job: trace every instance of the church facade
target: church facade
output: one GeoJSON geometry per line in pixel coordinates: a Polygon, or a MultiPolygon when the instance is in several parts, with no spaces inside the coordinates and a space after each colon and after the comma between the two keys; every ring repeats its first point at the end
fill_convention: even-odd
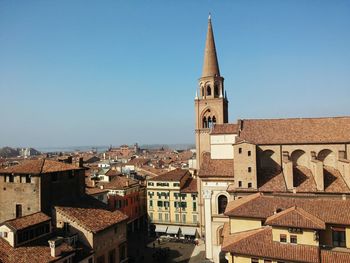
{"type": "MultiPolygon", "coordinates": [[[[228,256],[222,250],[224,225],[233,222],[225,212],[227,204],[235,203],[243,197],[258,193],[262,193],[268,196],[277,196],[284,195],[303,198],[322,198],[345,199],[350,197],[350,117],[270,119],[257,119],[239,120],[235,123],[228,123],[228,103],[224,86],[224,79],[220,74],[211,18],[209,17],[202,76],[200,78],[195,100],[195,115],[196,161],[198,172],[198,206],[200,210],[200,232],[205,239],[206,247],[206,257],[216,263],[228,256]]],[[[245,224],[247,223],[238,221],[233,224],[245,224]]]]}

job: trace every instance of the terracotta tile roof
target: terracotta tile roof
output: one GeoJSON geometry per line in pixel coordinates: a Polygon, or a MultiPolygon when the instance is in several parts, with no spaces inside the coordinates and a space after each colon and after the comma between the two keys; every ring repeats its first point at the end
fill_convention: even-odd
{"type": "Polygon", "coordinates": [[[75,249],[65,243],[61,244],[62,255],[58,257],[51,257],[49,244],[47,238],[43,238],[33,243],[15,248],[9,245],[4,239],[0,238],[0,263],[29,263],[38,262],[42,263],[51,262],[57,261],[63,257],[73,253],[75,249]]]}
{"type": "Polygon", "coordinates": [[[298,166],[293,168],[293,184],[296,189],[296,192],[301,192],[299,193],[308,192],[317,192],[316,184],[312,173],[311,170],[306,167],[302,166],[298,166]]]}
{"type": "Polygon", "coordinates": [[[266,225],[277,226],[290,227],[294,227],[308,229],[325,229],[326,227],[325,222],[323,221],[299,207],[294,206],[283,211],[269,217],[267,219],[265,222],[266,225]]]}
{"type": "Polygon", "coordinates": [[[283,243],[273,241],[272,234],[272,227],[264,227],[259,229],[237,233],[229,236],[224,235],[224,240],[222,248],[222,251],[229,252],[235,254],[252,256],[297,262],[319,263],[319,249],[317,246],[286,244],[281,244],[283,243]]]}
{"type": "Polygon", "coordinates": [[[350,225],[350,218],[348,215],[348,211],[350,211],[350,200],[343,200],[339,198],[332,198],[330,197],[326,198],[310,196],[301,196],[295,197],[295,195],[291,196],[268,196],[261,193],[257,193],[234,201],[229,202],[225,211],[225,215],[230,216],[256,218],[265,219],[273,215],[276,210],[279,209],[284,210],[294,206],[300,207],[307,212],[318,218],[326,223],[333,224],[339,224],[350,225]]]}
{"type": "Polygon", "coordinates": [[[103,187],[103,189],[116,190],[120,190],[134,186],[139,184],[137,180],[135,180],[128,178],[124,176],[117,176],[114,178],[109,182],[107,183],[101,182],[97,185],[103,187]]]}
{"type": "Polygon", "coordinates": [[[341,263],[350,262],[350,253],[348,252],[341,252],[329,250],[321,250],[321,262],[324,263],[341,263]]]}
{"type": "Polygon", "coordinates": [[[105,176],[116,176],[122,174],[117,171],[118,170],[113,169],[109,169],[105,174],[105,176]]]}
{"type": "Polygon", "coordinates": [[[98,232],[113,226],[119,223],[128,219],[126,215],[121,212],[117,210],[118,211],[111,212],[107,210],[98,208],[82,207],[70,207],[56,206],[55,208],[56,212],[62,214],[68,218],[75,221],[85,229],[94,233],[98,232]]]}
{"type": "MultiPolygon", "coordinates": [[[[280,193],[293,192],[287,189],[283,172],[279,171],[275,171],[267,169],[265,170],[259,169],[257,177],[258,185],[258,190],[243,188],[235,188],[232,184],[228,187],[227,191],[232,193],[237,192],[256,192],[256,191],[268,193],[269,192],[280,193]]],[[[298,166],[293,168],[293,184],[297,193],[316,193],[321,192],[317,190],[315,181],[311,170],[306,167],[302,166],[298,166]]],[[[324,192],[329,193],[350,193],[350,189],[349,189],[340,173],[337,169],[325,165],[324,170],[324,192]]]]}
{"type": "Polygon", "coordinates": [[[24,161],[17,165],[12,166],[0,170],[0,173],[16,173],[20,174],[24,173],[29,174],[37,174],[55,172],[73,170],[77,170],[84,169],[74,165],[52,160],[44,159],[38,159],[36,160],[28,160],[24,161]]]}
{"type": "Polygon", "coordinates": [[[316,143],[337,143],[350,142],[350,117],[331,117],[327,118],[301,118],[279,119],[259,119],[241,120],[242,128],[239,135],[239,141],[244,140],[258,145],[265,144],[293,144],[316,143]]]}
{"type": "Polygon", "coordinates": [[[36,213],[18,218],[12,219],[4,222],[2,223],[10,227],[14,230],[19,230],[35,225],[51,220],[51,218],[45,214],[41,212],[38,212],[36,213]]]}
{"type": "Polygon", "coordinates": [[[233,178],[234,174],[233,167],[233,160],[231,159],[211,159],[210,154],[211,153],[204,153],[202,162],[198,175],[200,177],[229,177],[233,178]]]}
{"type": "Polygon", "coordinates": [[[197,187],[197,179],[189,178],[186,182],[184,186],[181,188],[180,192],[187,193],[196,193],[198,192],[197,187]]]}
{"type": "Polygon", "coordinates": [[[211,135],[222,134],[237,134],[238,132],[238,125],[236,124],[231,124],[225,123],[227,124],[215,124],[212,130],[211,131],[211,135]]]}
{"type": "Polygon", "coordinates": [[[85,190],[86,194],[90,195],[94,195],[103,193],[107,193],[110,191],[106,189],[102,189],[98,187],[86,187],[85,190]]]}
{"type": "Polygon", "coordinates": [[[258,185],[259,191],[268,192],[285,192],[288,190],[287,189],[283,173],[280,171],[263,171],[261,170],[258,175],[258,185]]]}
{"type": "Polygon", "coordinates": [[[131,159],[128,163],[127,161],[126,165],[130,165],[141,166],[145,165],[150,162],[150,159],[140,158],[133,158],[135,159],[131,159]]]}
{"type": "Polygon", "coordinates": [[[328,166],[324,166],[324,182],[325,192],[330,192],[335,193],[333,192],[342,193],[349,193],[350,191],[344,180],[342,176],[338,170],[332,167],[328,166]]]}
{"type": "Polygon", "coordinates": [[[181,169],[177,168],[179,169],[172,170],[163,174],[160,175],[149,180],[154,181],[178,181],[182,180],[183,177],[190,175],[190,172],[187,170],[181,169]]]}

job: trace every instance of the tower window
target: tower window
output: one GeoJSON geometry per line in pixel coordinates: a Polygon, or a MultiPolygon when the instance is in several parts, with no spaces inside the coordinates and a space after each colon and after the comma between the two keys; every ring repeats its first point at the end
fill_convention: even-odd
{"type": "Polygon", "coordinates": [[[251,156],[251,151],[248,151],[248,156],[251,156]]]}
{"type": "Polygon", "coordinates": [[[208,84],[207,89],[207,96],[211,96],[211,88],[208,84]]]}
{"type": "Polygon", "coordinates": [[[216,118],[217,117],[213,116],[212,121],[213,127],[216,123],[216,118]]]}
{"type": "Polygon", "coordinates": [[[252,167],[248,167],[248,172],[250,173],[252,169],[250,168],[252,167]]]}
{"type": "Polygon", "coordinates": [[[242,152],[242,148],[239,148],[239,151],[238,151],[240,155],[242,152]]]}
{"type": "Polygon", "coordinates": [[[208,126],[207,120],[205,116],[203,119],[203,128],[207,128],[208,126]]]}
{"type": "Polygon", "coordinates": [[[252,183],[250,183],[252,182],[248,183],[248,188],[252,188],[252,183]]]}
{"type": "Polygon", "coordinates": [[[219,89],[217,85],[215,85],[214,88],[214,95],[217,96],[219,95],[219,89]]]}
{"type": "Polygon", "coordinates": [[[212,126],[212,121],[211,117],[208,117],[208,126],[206,127],[211,128],[212,126]]]}
{"type": "Polygon", "coordinates": [[[238,184],[239,187],[242,187],[242,181],[239,181],[238,184]]]}

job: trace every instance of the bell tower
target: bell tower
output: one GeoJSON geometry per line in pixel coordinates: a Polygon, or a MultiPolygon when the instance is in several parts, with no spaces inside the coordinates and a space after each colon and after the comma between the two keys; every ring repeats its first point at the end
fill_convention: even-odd
{"type": "Polygon", "coordinates": [[[199,79],[199,83],[195,99],[195,119],[196,155],[197,153],[196,164],[198,170],[202,160],[202,156],[204,152],[210,152],[210,141],[209,134],[212,127],[216,124],[228,123],[228,103],[224,89],[224,79],[220,74],[212,26],[211,17],[209,14],[208,23],[208,27],[205,47],[203,68],[202,75],[199,79]]]}

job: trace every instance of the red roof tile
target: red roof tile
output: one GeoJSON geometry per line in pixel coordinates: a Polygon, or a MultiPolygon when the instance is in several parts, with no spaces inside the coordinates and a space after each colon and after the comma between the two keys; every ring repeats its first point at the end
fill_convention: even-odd
{"type": "Polygon", "coordinates": [[[15,230],[19,230],[35,225],[51,220],[51,218],[45,214],[41,212],[38,212],[36,213],[13,219],[4,222],[2,223],[10,227],[15,230]]]}
{"type": "Polygon", "coordinates": [[[330,197],[326,198],[310,196],[301,196],[295,197],[295,195],[291,196],[268,196],[261,193],[257,193],[234,201],[229,202],[224,215],[230,216],[245,217],[265,219],[273,215],[276,210],[279,209],[284,210],[296,206],[301,208],[307,212],[318,218],[326,223],[350,225],[350,218],[348,215],[348,211],[350,211],[350,200],[344,200],[337,198],[332,198],[330,197]]]}
{"type": "Polygon", "coordinates": [[[350,142],[350,117],[330,117],[328,118],[301,118],[279,119],[258,119],[242,120],[240,121],[242,126],[239,136],[239,140],[242,140],[259,145],[266,144],[293,144],[316,143],[337,143],[350,142]]]}
{"type": "Polygon", "coordinates": [[[124,176],[117,176],[114,178],[109,182],[108,183],[100,182],[98,185],[103,187],[103,189],[118,190],[119,190],[131,187],[139,184],[137,180],[135,180],[128,178],[124,176]]]}
{"type": "Polygon", "coordinates": [[[237,134],[238,132],[238,125],[236,124],[231,124],[228,123],[224,124],[215,124],[211,132],[212,135],[221,134],[237,134]]]}
{"type": "Polygon", "coordinates": [[[259,257],[296,262],[300,262],[319,263],[319,248],[316,246],[287,244],[273,241],[272,234],[272,227],[263,227],[263,228],[232,234],[224,234],[224,241],[222,247],[222,251],[240,255],[245,255],[255,257],[259,257]]]}
{"type": "Polygon", "coordinates": [[[180,192],[187,193],[196,193],[198,192],[197,187],[197,179],[189,178],[186,182],[184,186],[180,189],[180,192]]]}
{"type": "Polygon", "coordinates": [[[0,170],[0,173],[13,173],[24,174],[22,173],[29,174],[37,174],[55,172],[73,170],[77,170],[84,169],[71,164],[64,163],[62,162],[45,159],[39,159],[35,160],[28,160],[24,161],[17,165],[12,166],[0,170]]]}
{"type": "Polygon", "coordinates": [[[290,227],[294,227],[306,229],[326,229],[325,222],[311,214],[307,212],[301,208],[294,206],[267,218],[265,222],[266,225],[277,226],[290,227]]]}
{"type": "Polygon", "coordinates": [[[172,170],[170,171],[160,175],[149,180],[152,181],[179,181],[186,176],[189,176],[190,174],[191,173],[187,170],[182,169],[178,168],[174,170],[172,170]]]}
{"type": "Polygon", "coordinates": [[[233,160],[231,159],[211,159],[210,154],[211,153],[204,153],[202,162],[198,175],[200,177],[229,177],[233,178],[234,174],[233,165],[233,160]]]}
{"type": "Polygon", "coordinates": [[[95,233],[103,230],[113,226],[119,223],[128,219],[126,215],[121,212],[117,210],[118,211],[111,212],[107,210],[98,208],[76,207],[70,207],[56,206],[55,208],[56,212],[62,214],[68,218],[75,221],[80,225],[87,230],[95,233]]]}

